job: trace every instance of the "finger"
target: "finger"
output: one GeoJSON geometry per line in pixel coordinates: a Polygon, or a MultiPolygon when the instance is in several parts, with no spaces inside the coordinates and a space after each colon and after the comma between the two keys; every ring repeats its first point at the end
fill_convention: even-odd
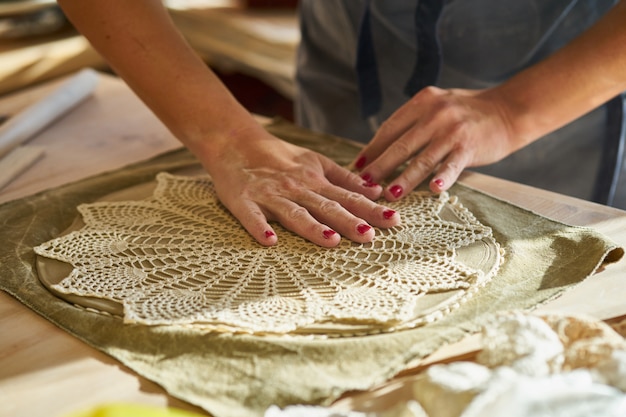
{"type": "Polygon", "coordinates": [[[382,124],[370,142],[357,156],[352,164],[359,172],[372,163],[384,153],[393,143],[398,138],[406,134],[407,131],[413,127],[421,128],[421,120],[430,120],[433,108],[429,103],[444,92],[436,87],[427,87],[419,92],[397,110],[387,119],[382,124]]]}
{"type": "MultiPolygon", "coordinates": [[[[314,219],[322,224],[328,225],[331,229],[336,231],[343,236],[355,242],[362,243],[370,242],[374,238],[375,234],[374,228],[364,220],[354,215],[335,199],[329,199],[322,195],[312,192],[306,192],[301,194],[297,204],[306,209],[314,219]]],[[[346,192],[344,190],[344,194],[349,194],[363,203],[368,204],[376,204],[358,193],[346,192]]],[[[293,226],[298,228],[302,224],[298,224],[293,226]]]]}
{"type": "Polygon", "coordinates": [[[449,151],[446,145],[443,141],[438,141],[434,140],[421,152],[413,158],[403,172],[388,185],[384,192],[385,198],[389,201],[395,201],[401,198],[420,184],[429,176],[433,173],[440,163],[447,155],[449,151]]]}
{"type": "MultiPolygon", "coordinates": [[[[277,221],[285,228],[314,243],[323,247],[333,247],[340,243],[341,237],[333,228],[321,223],[308,211],[306,207],[298,203],[282,198],[273,199],[271,209],[277,221]]],[[[307,203],[306,198],[302,199],[308,207],[312,203],[307,203]]],[[[316,194],[315,193],[303,193],[303,195],[310,194],[316,194]]]]}
{"type": "Polygon", "coordinates": [[[430,182],[429,187],[433,192],[438,193],[448,190],[457,180],[465,168],[468,164],[469,158],[464,152],[456,151],[449,154],[449,155],[437,170],[430,182]]]}
{"type": "MultiPolygon", "coordinates": [[[[331,201],[336,201],[342,209],[351,214],[352,219],[347,217],[346,220],[351,220],[352,228],[341,233],[352,240],[359,241],[361,239],[353,239],[351,233],[355,230],[362,232],[363,228],[361,226],[363,220],[371,225],[382,228],[389,228],[400,224],[401,220],[400,215],[394,210],[370,200],[362,195],[358,193],[348,191],[339,187],[330,186],[322,190],[323,197],[331,201]]],[[[340,227],[332,223],[327,223],[333,227],[340,227]]],[[[330,222],[337,217],[331,217],[330,222]]],[[[337,214],[331,214],[331,216],[337,216],[337,214]]]]}
{"type": "Polygon", "coordinates": [[[400,216],[394,210],[374,202],[373,200],[377,200],[382,194],[382,186],[361,177],[339,166],[330,160],[326,160],[323,164],[330,163],[330,165],[324,167],[329,183],[321,192],[324,197],[330,200],[336,201],[344,208],[355,216],[365,220],[370,224],[377,227],[386,228],[397,226],[400,222],[400,216]]]}
{"type": "Polygon", "coordinates": [[[272,246],[276,244],[278,240],[276,233],[272,227],[268,222],[266,216],[262,211],[257,204],[249,200],[239,199],[236,204],[231,205],[224,203],[232,214],[237,218],[249,234],[260,244],[266,246],[272,246]]]}
{"type": "Polygon", "coordinates": [[[356,192],[366,197],[371,200],[377,200],[382,195],[383,187],[369,178],[364,178],[338,165],[331,160],[324,158],[322,161],[323,169],[327,179],[330,183],[334,185],[350,191],[356,192]]]}
{"type": "MultiPolygon", "coordinates": [[[[364,168],[360,175],[377,182],[386,179],[400,167],[428,144],[432,136],[431,126],[427,125],[428,126],[414,127],[410,129],[394,142],[375,160],[369,165],[364,168]]],[[[431,162],[428,160],[419,161],[420,164],[431,162]]]]}
{"type": "Polygon", "coordinates": [[[325,199],[325,201],[315,205],[311,210],[314,217],[329,225],[333,230],[337,230],[340,234],[354,242],[361,243],[371,242],[374,238],[376,233],[374,228],[364,220],[353,215],[342,207],[337,201],[325,199]]]}
{"type": "Polygon", "coordinates": [[[362,172],[365,167],[369,165],[387,150],[397,138],[402,136],[414,124],[416,115],[410,113],[407,104],[401,107],[391,116],[386,120],[382,124],[375,134],[371,141],[365,146],[352,163],[350,167],[362,172]]]}

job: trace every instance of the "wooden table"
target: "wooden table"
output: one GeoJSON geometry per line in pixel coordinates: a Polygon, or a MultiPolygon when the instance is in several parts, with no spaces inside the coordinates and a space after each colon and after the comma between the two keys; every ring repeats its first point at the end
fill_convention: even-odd
{"type": "MultiPolygon", "coordinates": [[[[84,407],[107,402],[128,401],[139,403],[174,406],[202,413],[202,411],[169,396],[158,386],[59,329],[4,293],[0,293],[0,417],[58,416],[84,407]]],[[[120,81],[108,76],[103,76],[95,95],[35,138],[30,142],[46,147],[46,154],[38,163],[0,192],[0,202],[11,200],[147,158],[181,146],[166,129],[120,81]]],[[[626,212],[469,172],[461,180],[468,185],[544,215],[571,224],[591,226],[626,247],[626,212]]],[[[590,314],[602,319],[626,315],[626,261],[622,261],[591,278],[541,309],[590,314]]],[[[36,99],[54,86],[46,85],[0,99],[0,112],[13,113],[36,99]]],[[[469,346],[463,342],[454,346],[444,348],[434,356],[450,355],[469,346]]]]}

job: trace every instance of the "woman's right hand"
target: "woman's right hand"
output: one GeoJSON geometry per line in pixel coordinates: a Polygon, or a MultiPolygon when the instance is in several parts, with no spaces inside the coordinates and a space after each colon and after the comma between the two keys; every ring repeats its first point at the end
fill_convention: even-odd
{"type": "Polygon", "coordinates": [[[198,157],[212,177],[220,200],[254,238],[264,245],[274,245],[279,237],[268,222],[277,221],[286,228],[319,245],[328,247],[338,245],[341,235],[357,242],[370,242],[376,234],[371,226],[387,227],[399,224],[399,215],[372,201],[381,195],[382,187],[367,182],[322,155],[287,143],[269,134],[231,94],[182,37],[159,0],[132,1],[116,0],[58,0],[65,14],[107,60],[115,70],[181,142],[198,157]]]}
{"type": "Polygon", "coordinates": [[[385,228],[399,224],[400,218],[398,213],[373,201],[382,195],[382,187],[368,182],[319,153],[288,143],[271,135],[259,125],[250,124],[247,128],[232,132],[221,151],[215,152],[214,146],[207,152],[196,149],[195,153],[199,156],[214,182],[219,199],[241,223],[246,230],[262,245],[275,245],[279,237],[269,222],[274,221],[312,242],[321,246],[329,247],[336,246],[342,236],[356,242],[363,243],[371,241],[375,234],[373,226],[385,228]]]}

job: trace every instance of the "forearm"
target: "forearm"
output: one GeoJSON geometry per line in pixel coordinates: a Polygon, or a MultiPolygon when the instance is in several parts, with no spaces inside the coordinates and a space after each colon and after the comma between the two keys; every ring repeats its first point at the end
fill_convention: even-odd
{"type": "Polygon", "coordinates": [[[60,4],[67,16],[105,58],[111,66],[166,125],[174,135],[195,153],[208,156],[221,150],[242,129],[258,128],[252,117],[235,99],[226,88],[189,46],[172,23],[167,12],[159,0],[59,0],[60,4]]]}
{"type": "Polygon", "coordinates": [[[516,141],[516,148],[521,148],[536,139],[572,121],[626,90],[626,0],[622,0],[603,18],[581,36],[545,60],[518,74],[488,94],[495,94],[500,102],[506,103],[503,109],[516,141]]]}
{"type": "Polygon", "coordinates": [[[271,222],[278,222],[286,228],[321,246],[330,247],[339,245],[341,235],[360,243],[370,242],[376,236],[372,226],[391,228],[401,221],[394,211],[373,202],[380,196],[381,187],[366,183],[358,176],[317,153],[281,140],[264,130],[238,102],[181,37],[159,0],[59,0],[68,17],[106,59],[114,69],[168,127],[199,159],[212,178],[215,190],[221,202],[259,243],[268,246],[277,244],[277,235],[271,222]]]}

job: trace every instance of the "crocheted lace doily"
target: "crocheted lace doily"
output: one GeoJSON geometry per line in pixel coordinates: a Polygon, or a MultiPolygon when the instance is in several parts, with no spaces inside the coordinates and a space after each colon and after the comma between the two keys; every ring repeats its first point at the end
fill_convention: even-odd
{"type": "Polygon", "coordinates": [[[398,202],[387,205],[402,213],[402,225],[378,231],[374,242],[359,245],[344,239],[338,247],[330,249],[317,246],[277,226],[279,245],[264,248],[254,241],[218,201],[208,176],[182,176],[160,173],[152,197],[133,201],[102,201],[78,206],[84,226],[36,247],[40,278],[54,293],[77,304],[122,315],[126,322],[150,325],[193,325],[215,331],[266,333],[302,332],[346,335],[371,333],[412,327],[437,319],[457,306],[491,279],[497,271],[503,257],[490,229],[482,224],[454,198],[445,193],[435,195],[425,192],[414,192],[398,202]],[[51,267],[49,262],[61,261],[65,268],[51,267]]]}

